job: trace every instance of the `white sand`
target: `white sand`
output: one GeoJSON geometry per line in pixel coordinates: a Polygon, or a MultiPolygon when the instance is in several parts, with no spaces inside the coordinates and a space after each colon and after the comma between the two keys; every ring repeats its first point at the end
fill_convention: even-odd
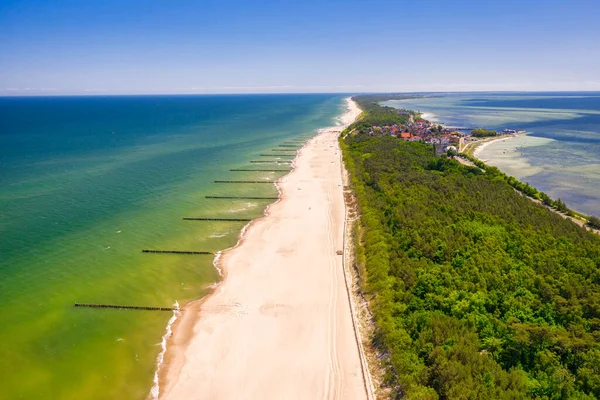
{"type": "Polygon", "coordinates": [[[479,154],[488,146],[493,143],[494,143],[507,140],[515,137],[517,136],[502,136],[500,138],[488,141],[482,143],[477,146],[473,153],[473,156],[480,159],[479,154]]]}
{"type": "Polygon", "coordinates": [[[427,120],[431,122],[435,122],[438,120],[434,113],[428,112],[422,112],[421,115],[422,119],[427,120]]]}
{"type": "MultiPolygon", "coordinates": [[[[238,246],[224,254],[219,265],[227,276],[213,294],[201,302],[188,306],[182,321],[177,327],[167,371],[161,382],[161,398],[173,400],[214,399],[367,399],[357,344],[354,333],[348,294],[345,284],[342,257],[335,252],[342,249],[345,212],[339,150],[337,137],[342,127],[328,128],[309,141],[297,157],[295,170],[281,180],[282,200],[269,208],[266,216],[252,223],[238,246]]],[[[346,124],[352,122],[361,111],[349,100],[350,108],[342,120],[346,124]]]]}

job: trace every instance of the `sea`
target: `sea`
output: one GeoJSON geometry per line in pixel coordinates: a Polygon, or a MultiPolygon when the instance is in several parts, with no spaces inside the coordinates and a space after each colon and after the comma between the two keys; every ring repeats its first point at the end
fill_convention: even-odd
{"type": "Polygon", "coordinates": [[[324,127],[339,124],[338,118],[345,110],[344,95],[313,94],[301,95],[6,97],[0,99],[0,399],[147,399],[153,387],[156,395],[155,374],[174,312],[75,307],[75,303],[171,308],[205,296],[220,277],[213,254],[169,254],[143,253],[142,249],[215,252],[234,246],[246,221],[210,221],[182,220],[186,217],[251,219],[262,215],[272,200],[209,198],[205,196],[278,197],[275,185],[243,183],[214,183],[218,180],[274,181],[290,169],[288,153],[324,127]]]}
{"type": "Polygon", "coordinates": [[[455,127],[481,127],[499,130],[510,129],[525,130],[526,134],[494,142],[481,149],[476,156],[482,160],[556,198],[563,200],[571,209],[600,217],[600,92],[570,92],[480,93],[429,93],[413,99],[386,101],[384,105],[421,111],[427,114],[427,119],[455,127]]]}

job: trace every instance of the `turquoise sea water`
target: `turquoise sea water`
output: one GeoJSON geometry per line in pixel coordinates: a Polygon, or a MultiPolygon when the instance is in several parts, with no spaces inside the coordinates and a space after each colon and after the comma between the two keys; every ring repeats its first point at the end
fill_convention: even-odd
{"type": "Polygon", "coordinates": [[[391,106],[413,109],[435,114],[432,118],[449,126],[525,129],[528,135],[492,143],[479,153],[479,158],[547,193],[554,198],[561,198],[572,208],[585,213],[600,216],[600,92],[560,92],[556,93],[480,93],[442,94],[416,99],[385,102],[391,106]]]}
{"type": "Polygon", "coordinates": [[[215,252],[233,245],[244,222],[213,222],[183,221],[181,217],[258,217],[271,201],[206,199],[205,195],[248,196],[278,196],[274,185],[212,183],[217,179],[248,180],[277,179],[283,172],[232,172],[228,169],[287,169],[286,165],[249,163],[273,157],[260,157],[284,142],[314,134],[318,128],[334,125],[343,108],[342,95],[255,95],[251,96],[171,96],[0,98],[0,361],[0,399],[143,399],[149,394],[161,339],[171,312],[133,311],[74,308],[74,302],[155,306],[164,307],[202,297],[218,278],[212,256],[141,254],[141,249],[167,249],[215,252]]]}

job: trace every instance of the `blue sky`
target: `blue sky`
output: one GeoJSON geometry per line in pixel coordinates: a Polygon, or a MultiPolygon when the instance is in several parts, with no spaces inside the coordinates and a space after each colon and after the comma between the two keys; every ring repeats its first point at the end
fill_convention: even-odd
{"type": "Polygon", "coordinates": [[[144,0],[0,1],[0,95],[71,94],[336,92],[403,91],[542,90],[600,90],[600,1],[596,0],[407,0],[284,1],[185,0],[163,1],[144,0]]]}

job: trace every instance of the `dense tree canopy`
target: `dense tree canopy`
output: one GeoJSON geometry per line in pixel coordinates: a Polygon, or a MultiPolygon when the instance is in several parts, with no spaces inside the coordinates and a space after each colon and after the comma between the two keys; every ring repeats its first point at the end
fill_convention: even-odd
{"type": "Polygon", "coordinates": [[[590,216],[588,219],[587,225],[595,229],[600,229],[600,218],[594,216],[590,216]]]}
{"type": "Polygon", "coordinates": [[[399,398],[420,399],[508,399],[531,398],[556,399],[600,399],[600,238],[518,193],[499,171],[466,166],[446,157],[434,157],[431,146],[385,137],[347,135],[341,142],[345,162],[351,174],[361,217],[357,236],[356,257],[359,271],[363,271],[363,289],[371,305],[376,325],[375,345],[386,355],[387,381],[399,398]]]}
{"type": "Polygon", "coordinates": [[[488,137],[497,136],[497,131],[480,128],[472,130],[472,136],[477,137],[488,137]]]}
{"type": "Polygon", "coordinates": [[[399,95],[388,95],[384,96],[376,95],[363,95],[361,96],[356,96],[352,98],[360,107],[364,112],[361,118],[350,126],[350,130],[356,130],[361,131],[372,126],[387,126],[397,124],[405,124],[409,122],[411,117],[417,117],[419,114],[415,112],[406,110],[399,110],[393,107],[381,106],[378,102],[385,100],[413,98],[415,96],[399,95]]]}

